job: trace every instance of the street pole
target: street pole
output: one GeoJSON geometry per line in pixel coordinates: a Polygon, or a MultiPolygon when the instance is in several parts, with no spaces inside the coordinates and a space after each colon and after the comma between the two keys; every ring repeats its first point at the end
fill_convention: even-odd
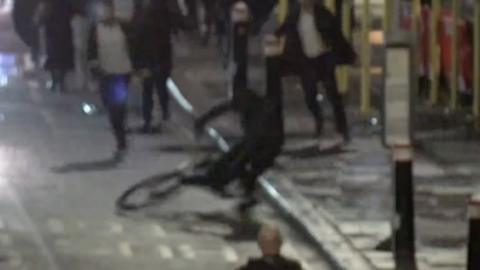
{"type": "Polygon", "coordinates": [[[250,17],[247,4],[243,1],[238,1],[233,6],[232,12],[233,36],[233,64],[232,85],[233,101],[237,96],[238,92],[247,87],[248,61],[248,45],[249,25],[250,17]]]}
{"type": "Polygon", "coordinates": [[[370,0],[363,0],[362,16],[361,39],[361,103],[361,112],[364,116],[368,116],[371,112],[371,75],[370,71],[371,65],[371,59],[370,34],[370,0]]]}
{"type": "Polygon", "coordinates": [[[477,130],[480,128],[478,124],[480,116],[480,76],[477,75],[480,74],[480,1],[474,1],[474,43],[474,74],[477,74],[474,77],[474,91],[473,98],[474,96],[473,105],[473,113],[475,121],[475,127],[477,130]]]}
{"type": "Polygon", "coordinates": [[[412,5],[415,0],[396,0],[390,3],[391,11],[391,25],[386,27],[388,30],[386,56],[386,74],[385,79],[383,121],[385,143],[392,148],[394,177],[392,186],[394,190],[394,214],[392,222],[392,240],[396,270],[413,270],[417,269],[416,263],[414,213],[414,199],[413,156],[414,150],[411,137],[412,117],[412,96],[416,75],[414,66],[416,62],[413,58],[413,49],[412,34],[402,28],[402,18],[405,5],[412,5]]]}
{"type": "Polygon", "coordinates": [[[480,251],[480,194],[472,196],[469,202],[468,209],[469,227],[468,250],[468,255],[467,270],[476,270],[480,269],[480,255],[479,257],[480,251]]]}

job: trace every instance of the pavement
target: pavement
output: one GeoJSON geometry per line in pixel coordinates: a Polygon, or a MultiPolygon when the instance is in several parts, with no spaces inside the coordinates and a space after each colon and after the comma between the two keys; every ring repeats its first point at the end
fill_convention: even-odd
{"type": "MultiPolygon", "coordinates": [[[[375,122],[365,123],[358,110],[352,90],[347,94],[347,109],[352,129],[353,141],[343,148],[319,149],[319,140],[313,136],[314,130],[313,121],[305,107],[301,90],[295,78],[286,78],[284,82],[287,143],[282,156],[278,158],[276,166],[260,181],[269,198],[290,217],[330,260],[337,269],[394,269],[392,252],[376,250],[377,245],[390,236],[393,204],[392,197],[392,153],[381,144],[381,127],[375,122]]],[[[466,200],[480,188],[476,180],[479,173],[478,143],[467,129],[454,127],[444,122],[434,122],[423,115],[415,116],[417,145],[414,169],[415,178],[416,238],[418,264],[420,269],[465,269],[467,232],[466,200]]],[[[183,93],[198,113],[204,112],[212,105],[228,97],[228,71],[222,69],[216,60],[212,57],[178,68],[174,75],[178,80],[183,93]]],[[[232,113],[211,123],[212,127],[229,143],[240,136],[238,121],[232,113]]],[[[254,53],[249,73],[251,87],[260,91],[264,86],[262,60],[254,53]]],[[[333,127],[327,126],[326,139],[333,136],[333,127]]],[[[331,113],[327,111],[327,119],[331,119],[331,113]]]]}
{"type": "MultiPolygon", "coordinates": [[[[232,211],[235,201],[220,199],[207,192],[193,188],[183,190],[180,195],[159,205],[153,205],[143,210],[129,213],[117,213],[114,203],[117,197],[127,188],[143,179],[169,171],[202,154],[188,129],[192,119],[174,104],[172,122],[164,124],[163,133],[153,136],[129,135],[130,149],[124,162],[116,163],[111,160],[114,144],[103,110],[87,110],[100,103],[97,93],[72,91],[65,94],[51,93],[45,89],[45,74],[31,72],[24,48],[13,33],[6,14],[2,14],[0,19],[8,24],[2,24],[0,48],[0,78],[0,270],[15,270],[156,269],[234,269],[245,262],[248,257],[260,255],[254,239],[259,222],[269,222],[278,224],[285,236],[284,253],[301,261],[306,269],[331,270],[325,259],[268,204],[262,203],[253,214],[250,230],[237,236],[235,229],[244,225],[232,211]]],[[[141,122],[135,109],[138,105],[138,93],[132,94],[132,110],[128,125],[136,128],[141,122]]],[[[195,59],[195,51],[179,49],[178,64],[184,66],[195,59]]]]}

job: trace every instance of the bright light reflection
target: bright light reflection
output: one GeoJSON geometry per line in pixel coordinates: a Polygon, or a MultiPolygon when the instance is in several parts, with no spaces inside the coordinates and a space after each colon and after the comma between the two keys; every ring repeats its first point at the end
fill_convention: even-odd
{"type": "Polygon", "coordinates": [[[94,114],[97,110],[95,105],[84,102],[83,104],[82,102],[82,109],[85,114],[90,115],[94,114]]]}
{"type": "Polygon", "coordinates": [[[4,0],[2,5],[0,7],[0,14],[10,14],[13,9],[13,0],[4,0]]]}

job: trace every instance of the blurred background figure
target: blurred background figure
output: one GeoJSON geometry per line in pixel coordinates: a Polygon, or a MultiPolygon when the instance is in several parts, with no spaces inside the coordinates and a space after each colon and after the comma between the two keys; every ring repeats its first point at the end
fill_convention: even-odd
{"type": "Polygon", "coordinates": [[[317,83],[319,79],[324,85],[328,99],[333,107],[335,118],[336,129],[344,142],[348,142],[350,139],[343,99],[338,90],[335,74],[336,64],[351,64],[356,60],[356,55],[351,44],[344,37],[337,19],[320,1],[312,0],[300,0],[298,5],[293,6],[284,24],[280,26],[276,33],[281,36],[285,35],[286,39],[284,55],[285,66],[293,69],[288,71],[300,76],[307,106],[315,118],[316,130],[318,136],[322,135],[324,126],[324,119],[322,109],[317,99],[318,94],[317,83]]]}
{"type": "Polygon", "coordinates": [[[100,91],[102,100],[108,111],[109,119],[117,145],[117,149],[113,156],[115,160],[121,160],[124,156],[127,150],[126,127],[128,88],[130,76],[133,70],[133,63],[132,43],[127,28],[120,23],[116,18],[114,8],[112,1],[106,0],[103,5],[103,15],[101,20],[94,27],[90,35],[88,51],[88,56],[92,69],[92,73],[96,75],[100,82],[100,91]]]}
{"type": "Polygon", "coordinates": [[[258,258],[253,258],[248,261],[246,265],[239,268],[237,270],[302,270],[301,264],[293,260],[288,259],[281,255],[282,237],[278,228],[272,225],[263,225],[259,233],[258,238],[258,245],[262,253],[262,257],[258,258]]]}
{"type": "Polygon", "coordinates": [[[182,23],[181,22],[183,18],[176,0],[166,0],[162,1],[143,1],[137,4],[134,17],[132,23],[134,29],[135,41],[136,66],[141,70],[144,78],[143,87],[143,100],[142,104],[144,124],[140,131],[141,133],[151,133],[157,129],[152,126],[154,103],[154,88],[157,92],[162,113],[162,119],[165,121],[170,118],[169,97],[167,86],[167,80],[171,73],[173,64],[172,45],[172,35],[182,23]]]}
{"type": "Polygon", "coordinates": [[[38,23],[44,26],[46,43],[46,52],[47,60],[44,67],[51,73],[52,83],[50,87],[50,91],[56,91],[65,92],[65,77],[68,71],[74,69],[74,48],[73,46],[71,20],[73,15],[73,10],[69,1],[65,0],[42,0],[37,7],[36,19],[38,23]]]}
{"type": "Polygon", "coordinates": [[[40,0],[33,0],[29,1],[25,0],[18,0],[13,2],[13,14],[12,14],[14,26],[16,32],[24,43],[28,46],[30,50],[30,54],[32,62],[38,67],[41,65],[41,60],[40,31],[38,23],[36,19],[36,8],[39,4],[40,0]]]}
{"type": "Polygon", "coordinates": [[[89,81],[87,61],[88,42],[89,28],[89,22],[84,11],[79,9],[74,15],[72,19],[73,40],[74,50],[75,73],[74,88],[82,91],[89,90],[89,81]]]}

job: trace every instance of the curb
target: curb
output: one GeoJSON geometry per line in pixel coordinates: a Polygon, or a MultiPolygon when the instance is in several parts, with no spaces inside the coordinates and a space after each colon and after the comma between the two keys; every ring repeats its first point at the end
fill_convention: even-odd
{"type": "MultiPolygon", "coordinates": [[[[355,249],[351,243],[340,231],[331,217],[322,209],[315,209],[312,204],[305,200],[285,178],[279,175],[272,175],[271,178],[275,178],[277,182],[283,185],[282,189],[289,190],[289,196],[280,193],[278,189],[270,183],[267,177],[260,177],[260,186],[268,201],[288,219],[317,247],[319,251],[336,270],[373,270],[374,268],[362,254],[355,249]],[[300,203],[290,204],[289,199],[290,199],[300,203]]],[[[195,109],[191,103],[187,100],[173,80],[169,79],[167,84],[169,91],[173,98],[183,110],[192,116],[195,116],[195,109]]],[[[226,141],[214,128],[207,126],[205,131],[222,152],[228,151],[230,147],[226,141]]]]}

